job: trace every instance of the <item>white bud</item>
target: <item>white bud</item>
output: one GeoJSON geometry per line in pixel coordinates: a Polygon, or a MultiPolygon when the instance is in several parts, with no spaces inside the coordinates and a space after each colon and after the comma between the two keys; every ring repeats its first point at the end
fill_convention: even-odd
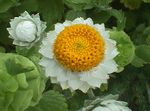
{"type": "Polygon", "coordinates": [[[29,21],[23,21],[19,23],[16,28],[16,38],[21,41],[26,42],[33,42],[31,41],[35,40],[36,36],[36,26],[33,22],[29,21]]]}
{"type": "Polygon", "coordinates": [[[13,44],[17,45],[18,46],[22,46],[28,48],[30,48],[41,39],[44,35],[45,34],[44,31],[46,28],[46,23],[41,21],[40,18],[39,14],[33,15],[34,14],[30,15],[29,14],[26,10],[25,12],[20,15],[19,17],[15,17],[14,19],[11,19],[10,26],[11,27],[7,28],[8,31],[10,35],[9,36],[12,40],[13,38],[13,44]]]}

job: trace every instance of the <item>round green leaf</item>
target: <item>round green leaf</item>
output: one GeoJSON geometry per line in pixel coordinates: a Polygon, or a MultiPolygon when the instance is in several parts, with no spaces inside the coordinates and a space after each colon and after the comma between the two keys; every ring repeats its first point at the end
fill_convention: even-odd
{"type": "Polygon", "coordinates": [[[135,48],[131,40],[130,39],[130,38],[125,32],[121,31],[110,31],[110,38],[116,41],[117,42],[117,46],[119,53],[115,59],[115,60],[119,66],[117,67],[121,70],[122,69],[132,61],[134,57],[135,48]]]}

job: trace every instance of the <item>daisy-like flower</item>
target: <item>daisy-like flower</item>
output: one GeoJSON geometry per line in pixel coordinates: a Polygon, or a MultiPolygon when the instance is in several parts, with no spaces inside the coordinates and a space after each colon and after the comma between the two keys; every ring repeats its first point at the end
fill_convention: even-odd
{"type": "Polygon", "coordinates": [[[114,59],[118,53],[116,46],[116,42],[115,41],[110,39],[108,31],[105,31],[105,29],[104,24],[94,24],[92,20],[92,19],[89,18],[85,20],[82,18],[78,18],[73,21],[68,21],[68,20],[63,23],[57,23],[55,26],[55,30],[51,31],[47,34],[47,37],[43,40],[41,48],[39,51],[43,56],[43,57],[40,62],[40,63],[44,68],[47,76],[51,77],[51,82],[54,83],[59,83],[63,89],[67,89],[68,88],[72,90],[76,90],[78,89],[86,93],[87,92],[89,88],[94,88],[98,87],[98,88],[102,85],[100,84],[106,83],[109,78],[109,74],[114,72],[117,71],[117,65],[114,59]]]}
{"type": "Polygon", "coordinates": [[[28,12],[25,11],[25,12],[20,15],[22,16],[16,17],[13,19],[11,19],[10,25],[11,27],[7,29],[10,35],[9,37],[13,39],[14,39],[13,44],[20,46],[24,46],[29,47],[29,48],[33,46],[33,44],[40,40],[41,37],[46,27],[46,23],[41,21],[39,15],[40,14],[32,15],[30,16],[28,12]]]}

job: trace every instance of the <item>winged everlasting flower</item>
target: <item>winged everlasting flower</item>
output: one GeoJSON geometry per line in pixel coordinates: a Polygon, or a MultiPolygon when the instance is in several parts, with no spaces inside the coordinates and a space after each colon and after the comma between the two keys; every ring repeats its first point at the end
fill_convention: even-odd
{"type": "Polygon", "coordinates": [[[131,109],[127,107],[127,104],[129,104],[123,101],[118,101],[117,98],[118,100],[118,95],[110,95],[112,94],[105,96],[96,98],[93,100],[86,100],[84,106],[80,111],[131,111],[131,109]]]}
{"type": "Polygon", "coordinates": [[[67,89],[68,88],[72,90],[76,90],[78,89],[86,93],[87,92],[89,88],[99,88],[103,83],[107,83],[107,81],[109,78],[109,74],[110,74],[117,71],[117,66],[118,66],[114,60],[114,59],[118,54],[116,43],[115,41],[109,38],[109,33],[105,29],[105,28],[104,24],[94,24],[92,20],[92,19],[89,18],[85,20],[82,18],[77,18],[76,20],[70,21],[67,20],[63,23],[59,23],[55,24],[55,29],[52,31],[48,32],[47,36],[43,41],[41,47],[42,48],[38,51],[43,55],[43,57],[40,62],[40,63],[44,68],[47,76],[51,78],[51,82],[54,83],[59,83],[63,89],[67,89]]]}

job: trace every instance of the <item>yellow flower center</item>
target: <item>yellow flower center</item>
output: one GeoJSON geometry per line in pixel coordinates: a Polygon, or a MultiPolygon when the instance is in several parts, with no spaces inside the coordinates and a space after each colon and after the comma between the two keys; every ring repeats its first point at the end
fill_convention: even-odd
{"type": "Polygon", "coordinates": [[[54,54],[58,62],[64,66],[72,71],[86,71],[91,69],[96,66],[103,60],[104,54],[104,45],[105,47],[104,41],[101,35],[92,27],[88,25],[80,24],[76,24],[78,25],[74,25],[66,27],[65,28],[64,30],[60,32],[54,44],[54,54]]]}

